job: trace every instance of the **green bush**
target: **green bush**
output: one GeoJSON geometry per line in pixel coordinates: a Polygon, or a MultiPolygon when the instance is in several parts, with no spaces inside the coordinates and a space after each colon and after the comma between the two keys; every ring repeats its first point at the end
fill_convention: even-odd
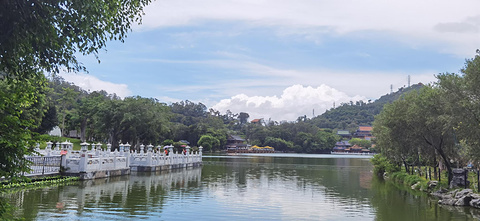
{"type": "Polygon", "coordinates": [[[428,181],[416,175],[410,175],[404,172],[399,171],[397,172],[393,172],[390,176],[391,181],[396,182],[394,183],[404,184],[405,186],[409,186],[409,187],[419,182],[421,183],[417,186],[416,187],[417,190],[426,190],[428,187],[427,182],[428,184],[428,181]]]}
{"type": "Polygon", "coordinates": [[[416,175],[408,175],[405,177],[404,184],[405,184],[410,186],[422,181],[422,179],[416,175]]]}
{"type": "Polygon", "coordinates": [[[383,175],[385,172],[392,173],[400,170],[400,168],[394,164],[390,162],[387,158],[380,154],[375,154],[371,160],[371,161],[374,166],[374,172],[379,175],[383,175]]]}

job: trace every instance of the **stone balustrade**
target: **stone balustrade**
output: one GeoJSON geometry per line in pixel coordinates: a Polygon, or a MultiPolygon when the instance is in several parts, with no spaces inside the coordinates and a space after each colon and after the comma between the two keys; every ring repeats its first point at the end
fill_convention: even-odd
{"type": "Polygon", "coordinates": [[[65,169],[65,174],[80,174],[81,178],[89,179],[117,175],[129,174],[132,171],[156,171],[195,166],[202,164],[202,151],[203,147],[199,147],[199,151],[195,153],[190,151],[190,146],[185,147],[185,152],[179,153],[174,153],[172,145],[163,147],[168,150],[168,156],[161,150],[161,146],[157,146],[157,151],[154,151],[154,145],[148,145],[146,149],[144,145],[140,145],[140,152],[130,150],[131,144],[120,144],[119,150],[114,151],[110,151],[111,145],[107,143],[107,150],[102,150],[100,143],[95,144],[81,143],[81,151],[74,151],[72,143],[67,141],[62,143],[58,146],[52,149],[52,142],[47,142],[46,148],[42,150],[37,147],[36,150],[40,155],[47,156],[62,156],[62,165],[65,169]]]}

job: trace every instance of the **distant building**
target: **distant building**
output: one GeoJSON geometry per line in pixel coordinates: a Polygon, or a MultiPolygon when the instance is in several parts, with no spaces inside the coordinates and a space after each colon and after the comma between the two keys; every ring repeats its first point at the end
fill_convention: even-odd
{"type": "Polygon", "coordinates": [[[240,150],[244,150],[248,149],[246,142],[245,144],[245,139],[241,138],[240,136],[234,135],[229,135],[227,141],[226,148],[227,150],[231,149],[240,150]]]}
{"type": "Polygon", "coordinates": [[[253,124],[263,125],[262,124],[262,119],[255,119],[250,122],[253,124]]]}
{"type": "Polygon", "coordinates": [[[68,134],[67,133],[67,137],[71,138],[75,138],[79,139],[81,138],[81,134],[76,130],[70,130],[68,134]]]}
{"type": "Polygon", "coordinates": [[[372,140],[374,138],[372,134],[373,127],[371,126],[359,126],[359,127],[355,133],[354,132],[354,137],[357,138],[368,140],[372,140]]]}
{"type": "Polygon", "coordinates": [[[351,145],[348,141],[340,141],[339,143],[338,141],[333,149],[333,152],[345,152],[350,149],[351,145]]]}
{"type": "Polygon", "coordinates": [[[343,140],[344,139],[351,139],[352,137],[351,133],[347,130],[338,130],[337,133],[337,135],[341,136],[343,140]]]}
{"type": "Polygon", "coordinates": [[[348,151],[348,152],[353,153],[362,153],[363,148],[357,145],[353,145],[355,146],[350,147],[348,151]]]}

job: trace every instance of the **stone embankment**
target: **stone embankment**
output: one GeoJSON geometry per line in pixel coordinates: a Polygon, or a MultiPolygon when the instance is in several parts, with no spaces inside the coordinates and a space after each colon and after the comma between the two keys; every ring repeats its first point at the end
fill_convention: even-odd
{"type": "Polygon", "coordinates": [[[434,189],[437,189],[438,181],[429,181],[427,184],[427,189],[422,189],[419,182],[411,186],[412,189],[419,189],[439,199],[438,203],[442,205],[457,206],[470,206],[476,208],[480,208],[480,194],[474,193],[472,189],[461,189],[462,187],[470,185],[470,182],[466,179],[468,170],[462,169],[453,169],[453,178],[449,186],[450,190],[444,188],[434,191],[434,189]]]}
{"type": "Polygon", "coordinates": [[[431,195],[436,197],[440,199],[439,200],[438,203],[443,205],[458,206],[469,206],[477,208],[480,208],[480,194],[473,193],[473,189],[458,189],[450,191],[447,190],[443,188],[435,192],[431,193],[431,195]]]}
{"type": "MultiPolygon", "coordinates": [[[[419,190],[424,191],[435,197],[439,199],[438,203],[442,205],[457,206],[470,206],[476,208],[480,208],[480,194],[474,193],[472,189],[459,189],[463,186],[471,184],[466,178],[467,170],[461,169],[453,169],[453,178],[449,188],[454,190],[449,190],[442,188],[436,191],[432,191],[437,187],[439,181],[429,181],[427,184],[427,189],[421,189],[419,190]]],[[[421,184],[419,182],[410,187],[413,189],[418,189],[417,186],[421,184]]]]}

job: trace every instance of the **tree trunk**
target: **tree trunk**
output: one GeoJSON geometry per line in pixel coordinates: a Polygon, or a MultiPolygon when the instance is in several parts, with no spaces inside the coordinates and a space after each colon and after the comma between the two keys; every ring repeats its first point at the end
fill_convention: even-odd
{"type": "Polygon", "coordinates": [[[86,142],[85,133],[87,125],[87,119],[86,117],[84,118],[83,119],[81,123],[81,129],[80,127],[81,134],[80,138],[82,142],[86,142]]]}
{"type": "Polygon", "coordinates": [[[453,173],[452,170],[451,165],[448,159],[443,151],[444,150],[440,147],[435,147],[438,152],[442,158],[444,162],[448,172],[448,183],[449,185],[453,177],[453,173]]]}
{"type": "Polygon", "coordinates": [[[405,171],[408,175],[409,172],[409,168],[408,165],[404,159],[402,159],[403,163],[405,166],[405,171]]]}
{"type": "Polygon", "coordinates": [[[65,119],[66,115],[67,114],[63,113],[62,117],[62,121],[61,136],[64,137],[65,135],[65,119]]]}
{"type": "Polygon", "coordinates": [[[111,149],[110,151],[114,151],[116,148],[118,142],[117,141],[117,137],[114,132],[111,132],[110,135],[109,139],[111,144],[112,144],[111,149]]]}

